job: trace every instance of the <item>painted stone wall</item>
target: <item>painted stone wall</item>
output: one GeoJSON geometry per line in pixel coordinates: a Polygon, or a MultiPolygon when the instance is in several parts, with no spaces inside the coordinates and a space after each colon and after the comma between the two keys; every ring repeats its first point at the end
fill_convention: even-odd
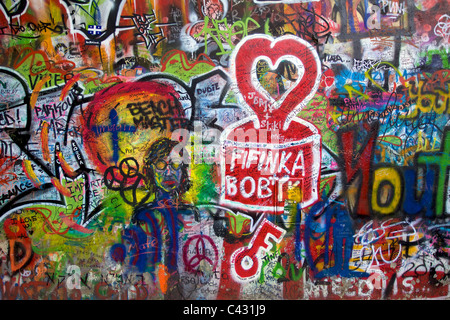
{"type": "Polygon", "coordinates": [[[230,299],[311,300],[447,299],[449,295],[450,140],[449,95],[450,2],[443,0],[272,0],[0,0],[0,297],[5,300],[217,300],[230,299]]]}

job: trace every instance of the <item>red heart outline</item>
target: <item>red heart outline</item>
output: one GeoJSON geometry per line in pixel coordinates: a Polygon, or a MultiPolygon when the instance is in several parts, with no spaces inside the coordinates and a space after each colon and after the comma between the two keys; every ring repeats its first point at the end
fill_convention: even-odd
{"type": "Polygon", "coordinates": [[[259,129],[260,121],[265,113],[261,103],[271,103],[271,99],[267,98],[265,92],[256,88],[252,79],[252,74],[257,71],[253,68],[255,60],[266,60],[275,65],[284,57],[293,56],[300,60],[304,67],[304,72],[302,78],[288,94],[277,101],[281,102],[280,106],[271,112],[271,122],[279,121],[283,126],[283,130],[287,130],[292,119],[308,102],[314,95],[320,83],[321,71],[320,59],[314,48],[307,42],[297,37],[290,35],[283,36],[276,39],[266,35],[253,35],[245,38],[237,45],[231,56],[231,69],[233,73],[233,77],[237,83],[240,94],[248,106],[257,116],[259,120],[254,126],[259,129]]]}

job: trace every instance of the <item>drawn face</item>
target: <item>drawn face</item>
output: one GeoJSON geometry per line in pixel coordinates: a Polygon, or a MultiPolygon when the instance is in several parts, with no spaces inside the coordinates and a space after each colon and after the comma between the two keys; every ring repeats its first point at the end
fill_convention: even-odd
{"type": "Polygon", "coordinates": [[[167,192],[170,192],[179,188],[181,179],[182,171],[182,163],[172,160],[169,156],[163,159],[159,159],[152,164],[154,171],[154,177],[156,185],[163,190],[167,192]]]}

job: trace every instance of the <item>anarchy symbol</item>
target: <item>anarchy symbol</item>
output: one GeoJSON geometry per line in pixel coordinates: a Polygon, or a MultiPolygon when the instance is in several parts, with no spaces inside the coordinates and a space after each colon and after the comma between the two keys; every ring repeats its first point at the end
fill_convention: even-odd
{"type": "Polygon", "coordinates": [[[206,261],[215,269],[217,265],[218,261],[218,251],[216,246],[213,240],[209,237],[205,235],[197,235],[188,239],[184,246],[183,251],[183,261],[185,265],[186,271],[194,273],[199,273],[198,267],[202,261],[206,261]],[[207,251],[211,251],[214,255],[213,259],[210,258],[211,254],[207,251]],[[196,253],[190,256],[189,255],[191,252],[195,252],[196,253]],[[209,246],[213,250],[207,250],[209,246]],[[189,248],[193,247],[192,251],[189,248]]]}

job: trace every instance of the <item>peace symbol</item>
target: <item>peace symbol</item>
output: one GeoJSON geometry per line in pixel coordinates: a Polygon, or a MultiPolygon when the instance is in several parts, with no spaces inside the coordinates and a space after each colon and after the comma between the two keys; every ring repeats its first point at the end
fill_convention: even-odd
{"type": "Polygon", "coordinates": [[[133,178],[134,177],[138,174],[139,170],[139,165],[137,161],[133,158],[129,157],[122,160],[119,166],[120,173],[125,177],[129,178],[133,178]]]}
{"type": "Polygon", "coordinates": [[[183,261],[185,265],[186,271],[194,273],[198,272],[198,267],[203,260],[209,263],[215,269],[217,265],[218,261],[218,251],[216,246],[213,240],[209,236],[203,235],[197,235],[188,239],[183,248],[183,261]],[[214,253],[214,259],[210,258],[211,254],[207,253],[207,248],[214,253]],[[190,254],[195,251],[195,253],[189,257],[189,253],[190,254]],[[191,247],[193,250],[189,250],[191,247]]]}

